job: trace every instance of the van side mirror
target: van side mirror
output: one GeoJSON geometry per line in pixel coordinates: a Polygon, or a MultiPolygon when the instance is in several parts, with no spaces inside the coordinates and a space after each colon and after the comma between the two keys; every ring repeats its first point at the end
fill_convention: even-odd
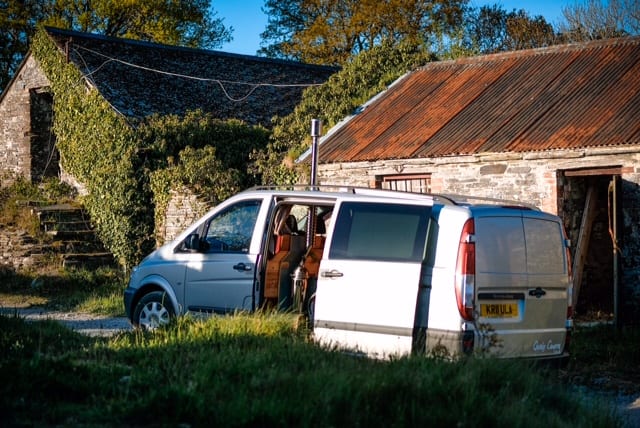
{"type": "Polygon", "coordinates": [[[188,235],[185,241],[185,245],[186,249],[191,250],[199,251],[201,247],[200,239],[199,234],[195,233],[188,235]]]}

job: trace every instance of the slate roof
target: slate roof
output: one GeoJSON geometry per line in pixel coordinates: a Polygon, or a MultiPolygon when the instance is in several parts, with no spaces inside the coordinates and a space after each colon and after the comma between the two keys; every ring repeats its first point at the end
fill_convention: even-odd
{"type": "Polygon", "coordinates": [[[522,152],[593,147],[620,146],[640,143],[640,37],[631,37],[482,56],[451,61],[433,62],[400,78],[384,92],[368,102],[361,110],[332,129],[322,140],[319,153],[320,163],[437,157],[496,152],[522,152]]]}
{"type": "Polygon", "coordinates": [[[299,102],[305,86],[269,86],[260,84],[289,85],[323,84],[337,68],[310,65],[289,61],[276,60],[260,57],[171,46],[46,27],[46,31],[65,55],[75,64],[85,77],[117,111],[127,117],[138,119],[155,113],[182,115],[189,110],[202,109],[222,119],[237,118],[251,124],[261,124],[269,128],[272,116],[289,114],[299,102]]]}

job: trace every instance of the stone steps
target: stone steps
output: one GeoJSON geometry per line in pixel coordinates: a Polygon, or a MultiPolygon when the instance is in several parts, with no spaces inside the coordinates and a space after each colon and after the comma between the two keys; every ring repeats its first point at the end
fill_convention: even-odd
{"type": "Polygon", "coordinates": [[[59,258],[62,266],[66,268],[71,267],[78,267],[93,268],[106,265],[111,266],[115,265],[115,260],[112,254],[106,250],[96,235],[88,214],[83,208],[67,204],[59,204],[55,205],[37,206],[32,208],[32,213],[39,218],[41,231],[50,238],[49,251],[42,251],[56,254],[59,258]]]}
{"type": "Polygon", "coordinates": [[[106,266],[115,266],[115,260],[113,254],[108,252],[103,252],[101,253],[66,253],[62,255],[62,266],[66,268],[73,267],[85,267],[83,268],[106,266]]]}

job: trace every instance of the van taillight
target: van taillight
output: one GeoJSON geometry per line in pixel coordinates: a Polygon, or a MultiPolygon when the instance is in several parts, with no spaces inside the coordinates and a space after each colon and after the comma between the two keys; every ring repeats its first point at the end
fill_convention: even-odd
{"type": "Polygon", "coordinates": [[[475,248],[474,237],[475,229],[473,219],[470,219],[464,224],[459,244],[456,268],[455,289],[458,308],[460,314],[463,319],[469,321],[473,319],[475,283],[475,248]]]}

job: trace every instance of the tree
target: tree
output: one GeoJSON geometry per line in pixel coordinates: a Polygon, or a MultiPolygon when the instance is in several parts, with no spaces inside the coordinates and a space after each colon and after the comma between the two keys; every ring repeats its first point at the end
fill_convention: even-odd
{"type": "Polygon", "coordinates": [[[323,85],[308,88],[303,94],[303,98],[294,111],[287,116],[275,118],[273,131],[266,150],[255,151],[252,156],[254,162],[253,171],[256,176],[261,175],[263,184],[293,184],[298,182],[303,171],[295,165],[295,161],[309,146],[311,141],[309,134],[311,119],[316,118],[323,120],[323,129],[326,131],[382,90],[402,75],[435,59],[424,47],[405,41],[398,44],[390,40],[383,40],[380,44],[355,56],[349,61],[323,85]]]}
{"type": "Polygon", "coordinates": [[[0,93],[7,84],[21,62],[24,55],[28,50],[31,38],[36,25],[44,16],[44,2],[39,0],[14,0],[4,1],[0,0],[0,93]]]}
{"type": "Polygon", "coordinates": [[[52,5],[51,11],[44,24],[87,32],[94,32],[110,36],[121,37],[175,45],[204,48],[213,48],[229,41],[231,29],[225,28],[221,19],[215,18],[216,12],[211,11],[211,0],[55,0],[52,5]]]}
{"type": "Polygon", "coordinates": [[[26,53],[38,22],[57,27],[100,34],[175,45],[203,48],[215,48],[230,40],[233,28],[224,26],[223,19],[216,17],[217,13],[210,8],[211,0],[11,0],[0,0],[0,71],[0,89],[4,88],[26,53]]]}
{"type": "Polygon", "coordinates": [[[343,63],[353,55],[370,49],[380,44],[383,40],[421,42],[427,41],[434,35],[445,34],[458,28],[462,23],[463,13],[467,0],[314,0],[266,0],[263,10],[269,17],[266,29],[262,34],[262,46],[259,53],[274,57],[293,59],[316,64],[338,65],[343,63]]]}
{"type": "Polygon", "coordinates": [[[560,23],[559,30],[565,42],[576,42],[640,34],[640,0],[588,0],[583,3],[576,3],[561,9],[566,22],[560,23]]]}
{"type": "Polygon", "coordinates": [[[512,11],[508,16],[507,21],[507,31],[506,50],[516,50],[546,47],[556,43],[556,38],[553,26],[546,21],[543,16],[539,15],[533,17],[529,16],[526,10],[512,11]]]}
{"type": "Polygon", "coordinates": [[[470,47],[475,47],[479,52],[484,54],[523,49],[543,47],[555,44],[557,40],[553,27],[541,16],[532,17],[523,9],[508,12],[498,5],[484,6],[478,9],[474,8],[468,11],[466,27],[467,35],[467,42],[470,47]]]}

